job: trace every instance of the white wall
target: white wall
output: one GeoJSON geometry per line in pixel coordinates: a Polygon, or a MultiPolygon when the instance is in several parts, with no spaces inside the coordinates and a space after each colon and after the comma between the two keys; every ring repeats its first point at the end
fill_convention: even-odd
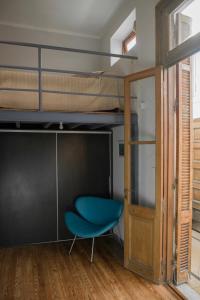
{"type": "MultiPolygon", "coordinates": [[[[10,26],[0,25],[0,40],[14,41],[35,43],[46,44],[57,46],[86,49],[91,50],[99,50],[100,46],[100,40],[95,38],[91,38],[79,36],[74,36],[70,35],[51,32],[46,32],[41,30],[37,30],[21,28],[17,28],[10,26]]],[[[59,56],[54,51],[44,50],[42,59],[44,67],[55,68],[63,68],[75,70],[86,71],[94,71],[99,70],[100,62],[100,57],[92,55],[77,54],[66,52],[59,52],[59,56]]],[[[5,46],[0,45],[0,50],[1,54],[0,59],[0,63],[16,64],[21,65],[37,66],[37,50],[28,48],[5,46]]]]}
{"type": "MultiPolygon", "coordinates": [[[[150,67],[155,66],[155,7],[159,0],[134,0],[121,7],[118,14],[114,16],[109,25],[102,41],[102,49],[109,52],[110,42],[110,38],[133,9],[136,8],[136,28],[137,42],[136,49],[130,53],[132,54],[136,54],[139,60],[135,61],[126,61],[121,59],[112,69],[124,74],[135,72],[150,67]]],[[[123,199],[124,195],[124,159],[118,155],[118,141],[123,140],[124,136],[123,127],[113,128],[113,174],[114,172],[113,181],[114,196],[117,198],[123,199]]],[[[152,121],[151,126],[148,122],[142,127],[143,132],[149,131],[149,126],[153,127],[154,113],[144,109],[142,112],[142,119],[151,119],[151,112],[152,114],[152,121]]],[[[147,89],[143,90],[143,86],[141,85],[138,95],[139,100],[143,102],[148,101],[148,96],[147,89]]],[[[120,221],[120,235],[123,239],[123,220],[120,221]]],[[[103,64],[103,68],[109,68],[109,61],[104,59],[103,64]]],[[[153,160],[151,162],[147,169],[156,167],[153,160]]],[[[145,191],[144,196],[148,195],[148,186],[145,191]]],[[[150,206],[152,205],[153,191],[150,201],[150,206]]],[[[151,99],[153,94],[153,85],[151,91],[151,99]]],[[[139,163],[143,169],[144,166],[144,161],[142,165],[139,163]]],[[[145,199],[145,203],[148,202],[148,199],[145,199]]],[[[146,182],[146,187],[148,184],[148,179],[146,182]]],[[[154,155],[151,152],[151,157],[154,155]]],[[[154,184],[152,181],[150,185],[154,184]]]]}

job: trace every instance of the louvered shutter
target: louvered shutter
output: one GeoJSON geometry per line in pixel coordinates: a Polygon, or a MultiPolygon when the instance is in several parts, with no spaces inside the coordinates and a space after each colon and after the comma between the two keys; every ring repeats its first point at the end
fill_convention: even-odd
{"type": "Polygon", "coordinates": [[[187,282],[189,274],[191,270],[191,252],[192,218],[192,146],[192,109],[191,86],[191,64],[190,59],[186,59],[177,66],[177,98],[179,103],[177,111],[177,130],[176,169],[177,179],[176,200],[177,214],[176,218],[177,222],[176,229],[176,279],[177,283],[187,282]]]}

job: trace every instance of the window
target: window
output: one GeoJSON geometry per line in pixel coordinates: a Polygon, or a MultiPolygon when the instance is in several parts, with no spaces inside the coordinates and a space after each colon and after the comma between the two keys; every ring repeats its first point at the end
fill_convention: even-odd
{"type": "MultiPolygon", "coordinates": [[[[136,42],[136,33],[135,35],[136,29],[135,31],[136,23],[136,9],[133,9],[132,11],[127,17],[118,27],[111,37],[110,40],[110,51],[111,53],[120,54],[124,54],[126,53],[135,46],[136,42]],[[124,45],[125,47],[123,51],[123,49],[124,45]],[[134,37],[133,39],[133,35],[134,33],[134,37]]],[[[110,62],[111,67],[119,61],[119,57],[111,57],[110,62]]]]}
{"type": "Polygon", "coordinates": [[[199,18],[200,0],[161,0],[158,4],[156,8],[156,28],[157,44],[156,42],[157,50],[157,64],[163,65],[167,67],[173,66],[187,57],[189,57],[200,50],[200,25],[199,18]]]}
{"type": "Polygon", "coordinates": [[[123,42],[122,45],[122,52],[123,54],[127,54],[136,44],[136,34],[133,30],[126,38],[123,42]]]}
{"type": "Polygon", "coordinates": [[[171,26],[171,36],[169,36],[170,40],[170,50],[174,49],[176,47],[181,44],[188,39],[200,32],[200,22],[199,17],[200,5],[200,1],[198,0],[194,0],[192,1],[184,2],[178,9],[172,12],[170,16],[171,20],[171,22],[169,26],[171,26]]]}

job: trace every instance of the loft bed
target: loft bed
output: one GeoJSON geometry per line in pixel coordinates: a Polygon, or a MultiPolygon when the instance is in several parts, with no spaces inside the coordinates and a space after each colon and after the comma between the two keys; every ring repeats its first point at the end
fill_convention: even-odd
{"type": "MultiPolygon", "coordinates": [[[[123,110],[123,102],[124,98],[123,91],[123,76],[101,72],[86,72],[58,69],[42,68],[42,50],[50,50],[79,53],[103,56],[111,56],[126,59],[138,59],[133,56],[112,54],[112,53],[101,52],[36,44],[4,41],[0,41],[0,45],[4,45],[25,47],[29,47],[37,49],[38,58],[37,56],[38,66],[34,67],[10,65],[0,64],[0,127],[3,128],[9,124],[15,124],[18,130],[22,124],[40,124],[41,128],[49,129],[58,124],[61,129],[78,129],[85,128],[95,130],[101,128],[111,128],[115,126],[123,125],[124,121],[123,110]]],[[[132,122],[137,122],[137,115],[133,113],[132,122]]]]}
{"type": "MultiPolygon", "coordinates": [[[[0,201],[1,209],[0,214],[3,224],[0,245],[7,246],[15,244],[36,243],[65,240],[71,238],[65,227],[63,216],[66,209],[73,206],[74,200],[78,195],[94,195],[108,198],[112,198],[113,190],[113,151],[112,134],[110,128],[124,124],[123,101],[123,76],[108,74],[97,74],[78,71],[49,69],[42,67],[41,50],[46,49],[83,53],[88,53],[93,55],[112,56],[107,53],[89,51],[23,43],[7,42],[0,42],[11,46],[32,47],[38,50],[38,67],[7,65],[0,65],[0,134],[1,138],[0,157],[1,168],[0,187],[1,194],[0,201]],[[20,213],[21,220],[26,219],[27,229],[18,222],[19,214],[15,212],[15,206],[20,213]],[[17,225],[14,229],[8,226],[7,221],[12,219],[17,225]],[[24,203],[28,203],[28,207],[24,210],[24,203]],[[17,193],[12,192],[17,189],[17,193]]],[[[136,162],[133,169],[132,179],[137,183],[137,171],[138,151],[137,147],[132,147],[131,151],[136,162]]],[[[131,135],[138,136],[137,115],[133,114],[132,120],[134,128],[131,135]]],[[[137,189],[134,189],[134,196],[137,197],[137,189]]]]}

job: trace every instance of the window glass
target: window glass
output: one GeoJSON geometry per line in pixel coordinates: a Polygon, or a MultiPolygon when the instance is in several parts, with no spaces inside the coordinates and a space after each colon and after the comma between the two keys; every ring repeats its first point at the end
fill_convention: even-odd
{"type": "Polygon", "coordinates": [[[122,47],[122,51],[125,55],[126,54],[134,47],[135,47],[136,43],[136,32],[132,31],[124,41],[123,40],[122,47]]]}

